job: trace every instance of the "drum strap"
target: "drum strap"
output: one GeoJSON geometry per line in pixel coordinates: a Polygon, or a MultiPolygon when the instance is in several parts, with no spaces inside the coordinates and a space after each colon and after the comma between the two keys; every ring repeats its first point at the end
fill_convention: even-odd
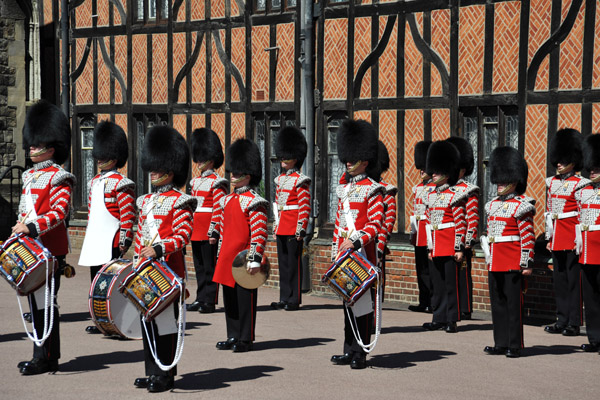
{"type": "MultiPolygon", "coordinates": [[[[374,350],[380,335],[381,329],[381,307],[383,291],[382,286],[381,273],[376,269],[377,280],[376,287],[375,324],[376,328],[375,335],[375,339],[368,344],[364,344],[361,339],[357,329],[357,324],[356,317],[353,312],[351,319],[348,305],[344,303],[345,308],[355,339],[359,345],[367,354],[374,350]]],[[[362,295],[364,296],[368,296],[368,292],[362,295]]]]}

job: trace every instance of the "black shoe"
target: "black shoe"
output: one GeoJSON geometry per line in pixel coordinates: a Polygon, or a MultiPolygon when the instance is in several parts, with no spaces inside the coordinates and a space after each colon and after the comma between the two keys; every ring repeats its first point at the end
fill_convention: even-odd
{"type": "Polygon", "coordinates": [[[514,348],[509,348],[508,350],[507,348],[505,355],[509,358],[519,358],[520,356],[520,349],[514,348]]]}
{"type": "Polygon", "coordinates": [[[189,311],[198,311],[202,305],[202,303],[198,301],[194,301],[193,303],[189,304],[186,305],[186,310],[189,311]]]}
{"type": "Polygon", "coordinates": [[[456,322],[449,322],[445,327],[445,332],[448,333],[456,333],[457,331],[457,327],[456,322]]]}
{"type": "Polygon", "coordinates": [[[47,360],[34,358],[29,362],[25,363],[25,365],[20,369],[20,373],[24,375],[35,375],[44,373],[49,372],[56,372],[58,369],[58,360],[47,360]]]}
{"type": "Polygon", "coordinates": [[[30,361],[25,360],[27,361],[22,361],[17,364],[17,368],[20,370],[22,368],[28,363],[33,362],[33,360],[28,360],[30,361]]]}
{"type": "Polygon", "coordinates": [[[101,332],[97,327],[97,326],[93,325],[95,326],[90,326],[86,327],[85,331],[89,334],[100,334],[101,332]]]}
{"type": "Polygon", "coordinates": [[[409,305],[408,308],[410,311],[417,312],[428,312],[427,309],[429,308],[428,306],[418,305],[409,305]]]}
{"type": "Polygon", "coordinates": [[[31,313],[27,312],[29,313],[23,313],[23,319],[27,322],[32,323],[32,317],[31,313]]]}
{"type": "Polygon", "coordinates": [[[348,353],[346,353],[342,355],[335,355],[331,357],[331,362],[336,365],[350,365],[352,361],[352,354],[348,353]]]}
{"type": "Polygon", "coordinates": [[[149,384],[151,378],[143,377],[139,377],[141,378],[136,378],[134,382],[134,386],[138,388],[147,388],[149,384]]]}
{"type": "Polygon", "coordinates": [[[214,313],[215,311],[215,305],[204,304],[200,305],[198,312],[205,314],[214,313]]]}
{"type": "Polygon", "coordinates": [[[492,355],[502,355],[506,354],[507,349],[503,347],[489,346],[485,346],[484,351],[486,353],[492,355]]]}
{"type": "Polygon", "coordinates": [[[472,318],[472,314],[469,312],[463,312],[465,313],[461,313],[461,320],[471,320],[472,318]]]}
{"type": "Polygon", "coordinates": [[[220,350],[228,350],[232,349],[235,344],[237,343],[237,339],[235,338],[229,338],[225,341],[221,341],[216,344],[216,348],[220,350]]]}
{"type": "Polygon", "coordinates": [[[364,354],[355,354],[350,364],[351,369],[365,369],[367,366],[366,359],[366,355],[364,354]]]}
{"type": "Polygon", "coordinates": [[[173,389],[174,385],[174,378],[171,376],[167,376],[161,375],[159,376],[153,376],[148,384],[147,388],[148,392],[162,392],[173,389]]]}
{"type": "Polygon", "coordinates": [[[286,303],[283,309],[287,311],[295,311],[299,309],[299,305],[297,304],[290,303],[286,303]]]}
{"type": "Polygon", "coordinates": [[[595,352],[600,351],[600,345],[596,344],[588,343],[581,345],[581,349],[585,352],[595,352]]]}
{"type": "Polygon", "coordinates": [[[564,336],[579,336],[580,332],[580,327],[578,326],[574,326],[568,325],[570,326],[565,327],[561,334],[564,336]]]}
{"type": "Polygon", "coordinates": [[[544,331],[548,333],[555,334],[557,334],[562,333],[565,328],[565,326],[554,323],[556,324],[549,325],[544,327],[544,331]]]}
{"type": "Polygon", "coordinates": [[[233,345],[233,352],[246,352],[251,351],[253,347],[252,342],[246,341],[241,341],[242,340],[239,341],[233,345]]]}
{"type": "Polygon", "coordinates": [[[282,301],[278,301],[280,302],[273,302],[269,305],[274,309],[282,309],[286,306],[286,302],[282,301]]]}
{"type": "Polygon", "coordinates": [[[431,323],[427,322],[429,323],[425,323],[421,326],[426,330],[432,331],[437,330],[443,329],[446,327],[446,323],[430,322],[431,323]]]}

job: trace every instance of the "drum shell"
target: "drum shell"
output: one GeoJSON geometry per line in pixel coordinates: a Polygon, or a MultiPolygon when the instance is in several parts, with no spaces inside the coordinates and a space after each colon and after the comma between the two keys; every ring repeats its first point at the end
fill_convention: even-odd
{"type": "Polygon", "coordinates": [[[131,260],[121,259],[115,259],[104,265],[99,271],[92,282],[89,293],[89,300],[88,304],[91,317],[93,321],[100,331],[108,336],[117,336],[129,339],[141,339],[142,337],[137,308],[128,301],[118,290],[121,282],[132,270],[132,264],[131,260]]]}
{"type": "Polygon", "coordinates": [[[335,261],[327,272],[323,276],[321,281],[329,285],[332,290],[342,297],[347,304],[351,306],[366,292],[372,287],[377,278],[377,269],[364,257],[360,253],[348,250],[335,261]]]}
{"type": "Polygon", "coordinates": [[[58,263],[49,251],[38,241],[30,237],[21,235],[16,235],[11,237],[3,243],[0,249],[0,273],[15,289],[19,295],[24,296],[29,295],[45,285],[47,279],[53,276],[58,267],[58,263]],[[46,262],[51,263],[46,269],[46,262]]]}
{"type": "Polygon", "coordinates": [[[122,282],[119,290],[136,306],[142,315],[148,321],[152,320],[179,298],[183,289],[183,285],[175,273],[162,261],[147,259],[144,258],[139,261],[129,274],[122,282]]]}

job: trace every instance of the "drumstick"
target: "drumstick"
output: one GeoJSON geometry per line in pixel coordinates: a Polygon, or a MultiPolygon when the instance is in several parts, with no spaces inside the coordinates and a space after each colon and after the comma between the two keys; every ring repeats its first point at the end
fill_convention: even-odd
{"type": "Polygon", "coordinates": [[[32,210],[29,210],[25,216],[21,218],[20,217],[19,223],[24,223],[26,221],[32,210]]]}
{"type": "MultiPolygon", "coordinates": [[[[148,247],[152,245],[152,242],[153,244],[155,240],[158,235],[158,232],[156,232],[156,233],[149,244],[146,246],[144,247],[148,247]]],[[[139,258],[137,264],[136,262],[136,266],[133,268],[137,268],[143,259],[139,258]]]]}

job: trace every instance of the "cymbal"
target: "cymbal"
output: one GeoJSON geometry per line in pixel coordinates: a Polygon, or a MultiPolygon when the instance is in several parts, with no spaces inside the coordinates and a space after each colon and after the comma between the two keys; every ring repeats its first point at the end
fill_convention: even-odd
{"type": "Polygon", "coordinates": [[[256,289],[265,283],[269,277],[270,265],[267,257],[263,255],[263,261],[261,264],[260,271],[253,275],[247,271],[247,266],[248,262],[246,258],[248,250],[242,250],[235,258],[232,264],[232,275],[237,284],[247,289],[256,289]]]}

